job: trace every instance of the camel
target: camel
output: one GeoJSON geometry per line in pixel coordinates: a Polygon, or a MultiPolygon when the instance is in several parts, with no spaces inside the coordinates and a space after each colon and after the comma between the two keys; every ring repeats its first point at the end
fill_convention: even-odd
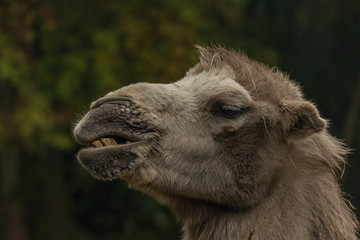
{"type": "Polygon", "coordinates": [[[77,124],[73,132],[77,142],[85,146],[78,154],[78,160],[94,177],[103,180],[121,179],[128,182],[129,186],[154,198],[171,209],[183,227],[183,240],[237,239],[302,239],[344,239],[349,240],[356,239],[358,223],[350,204],[343,196],[337,180],[343,170],[348,149],[326,131],[327,121],[320,117],[316,106],[304,98],[299,86],[286,75],[275,68],[271,68],[250,59],[246,55],[224,47],[213,46],[209,47],[198,47],[200,61],[179,81],[169,84],[159,84],[139,83],[130,85],[109,93],[91,104],[90,109],[77,124]]]}

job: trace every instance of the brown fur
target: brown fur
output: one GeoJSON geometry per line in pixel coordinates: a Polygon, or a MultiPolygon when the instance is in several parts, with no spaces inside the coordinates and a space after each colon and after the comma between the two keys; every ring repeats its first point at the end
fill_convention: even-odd
{"type": "Polygon", "coordinates": [[[148,194],[169,206],[183,225],[185,240],[198,239],[356,239],[357,220],[344,200],[337,181],[337,173],[341,171],[347,151],[341,143],[327,133],[325,120],[320,117],[315,106],[304,99],[298,86],[279,71],[253,61],[242,54],[220,47],[205,48],[199,47],[200,63],[193,67],[183,79],[173,84],[135,84],[110,93],[93,104],[91,109],[77,125],[73,133],[78,142],[85,144],[104,136],[116,135],[135,140],[134,144],[81,150],[79,160],[95,177],[106,180],[118,178],[128,181],[130,186],[148,194]]]}

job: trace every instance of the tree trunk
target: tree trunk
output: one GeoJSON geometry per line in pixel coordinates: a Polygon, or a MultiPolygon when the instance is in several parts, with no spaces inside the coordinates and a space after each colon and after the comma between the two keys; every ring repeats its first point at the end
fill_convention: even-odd
{"type": "Polygon", "coordinates": [[[355,87],[355,88],[351,104],[349,108],[349,109],[345,123],[344,129],[343,136],[346,142],[350,147],[353,141],[355,130],[360,109],[360,72],[357,79],[357,85],[353,87],[355,87]]]}
{"type": "Polygon", "coordinates": [[[45,196],[47,211],[47,220],[48,228],[49,240],[65,240],[64,217],[64,209],[63,198],[64,200],[62,177],[62,164],[61,159],[56,151],[52,150],[49,150],[43,158],[43,162],[45,173],[44,179],[45,189],[45,196]]]}
{"type": "Polygon", "coordinates": [[[5,224],[4,236],[3,240],[28,240],[28,233],[24,222],[23,215],[23,203],[21,197],[22,195],[20,191],[21,190],[19,182],[19,168],[18,170],[19,160],[15,150],[7,147],[6,151],[1,151],[1,172],[2,180],[1,178],[2,187],[1,185],[4,217],[3,219],[5,224]]]}

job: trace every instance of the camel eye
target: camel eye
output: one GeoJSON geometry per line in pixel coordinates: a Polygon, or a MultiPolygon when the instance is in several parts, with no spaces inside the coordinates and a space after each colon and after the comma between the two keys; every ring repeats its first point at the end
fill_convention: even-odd
{"type": "Polygon", "coordinates": [[[245,112],[245,109],[237,106],[225,105],[220,108],[220,112],[223,117],[230,118],[235,118],[241,115],[245,112]]]}

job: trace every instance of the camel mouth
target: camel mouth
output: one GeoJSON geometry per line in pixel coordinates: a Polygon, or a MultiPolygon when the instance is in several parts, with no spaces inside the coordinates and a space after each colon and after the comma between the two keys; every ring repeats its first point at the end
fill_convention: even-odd
{"type": "Polygon", "coordinates": [[[87,141],[78,141],[79,143],[80,144],[84,146],[83,151],[105,151],[111,148],[128,148],[138,144],[145,141],[145,136],[143,139],[138,137],[121,134],[116,135],[112,134],[102,134],[104,135],[100,135],[97,137],[93,137],[90,139],[85,140],[87,141]]]}
{"type": "Polygon", "coordinates": [[[157,135],[156,130],[149,128],[140,110],[127,101],[123,102],[115,101],[111,98],[97,101],[91,108],[89,112],[78,122],[74,129],[74,138],[83,148],[77,153],[77,158],[81,165],[95,177],[100,179],[107,180],[124,177],[123,174],[135,168],[147,155],[151,153],[151,149],[157,145],[153,143],[157,135]]]}
{"type": "Polygon", "coordinates": [[[114,135],[109,135],[111,136],[104,136],[94,140],[91,143],[92,146],[96,148],[110,147],[128,145],[128,144],[132,144],[134,143],[133,139],[131,142],[129,139],[122,137],[114,135]]]}
{"type": "Polygon", "coordinates": [[[95,177],[102,180],[108,180],[116,178],[119,178],[134,168],[137,164],[138,160],[151,141],[151,138],[145,136],[141,138],[131,136],[119,135],[103,135],[81,143],[84,147],[78,152],[77,157],[80,163],[95,177]]]}

